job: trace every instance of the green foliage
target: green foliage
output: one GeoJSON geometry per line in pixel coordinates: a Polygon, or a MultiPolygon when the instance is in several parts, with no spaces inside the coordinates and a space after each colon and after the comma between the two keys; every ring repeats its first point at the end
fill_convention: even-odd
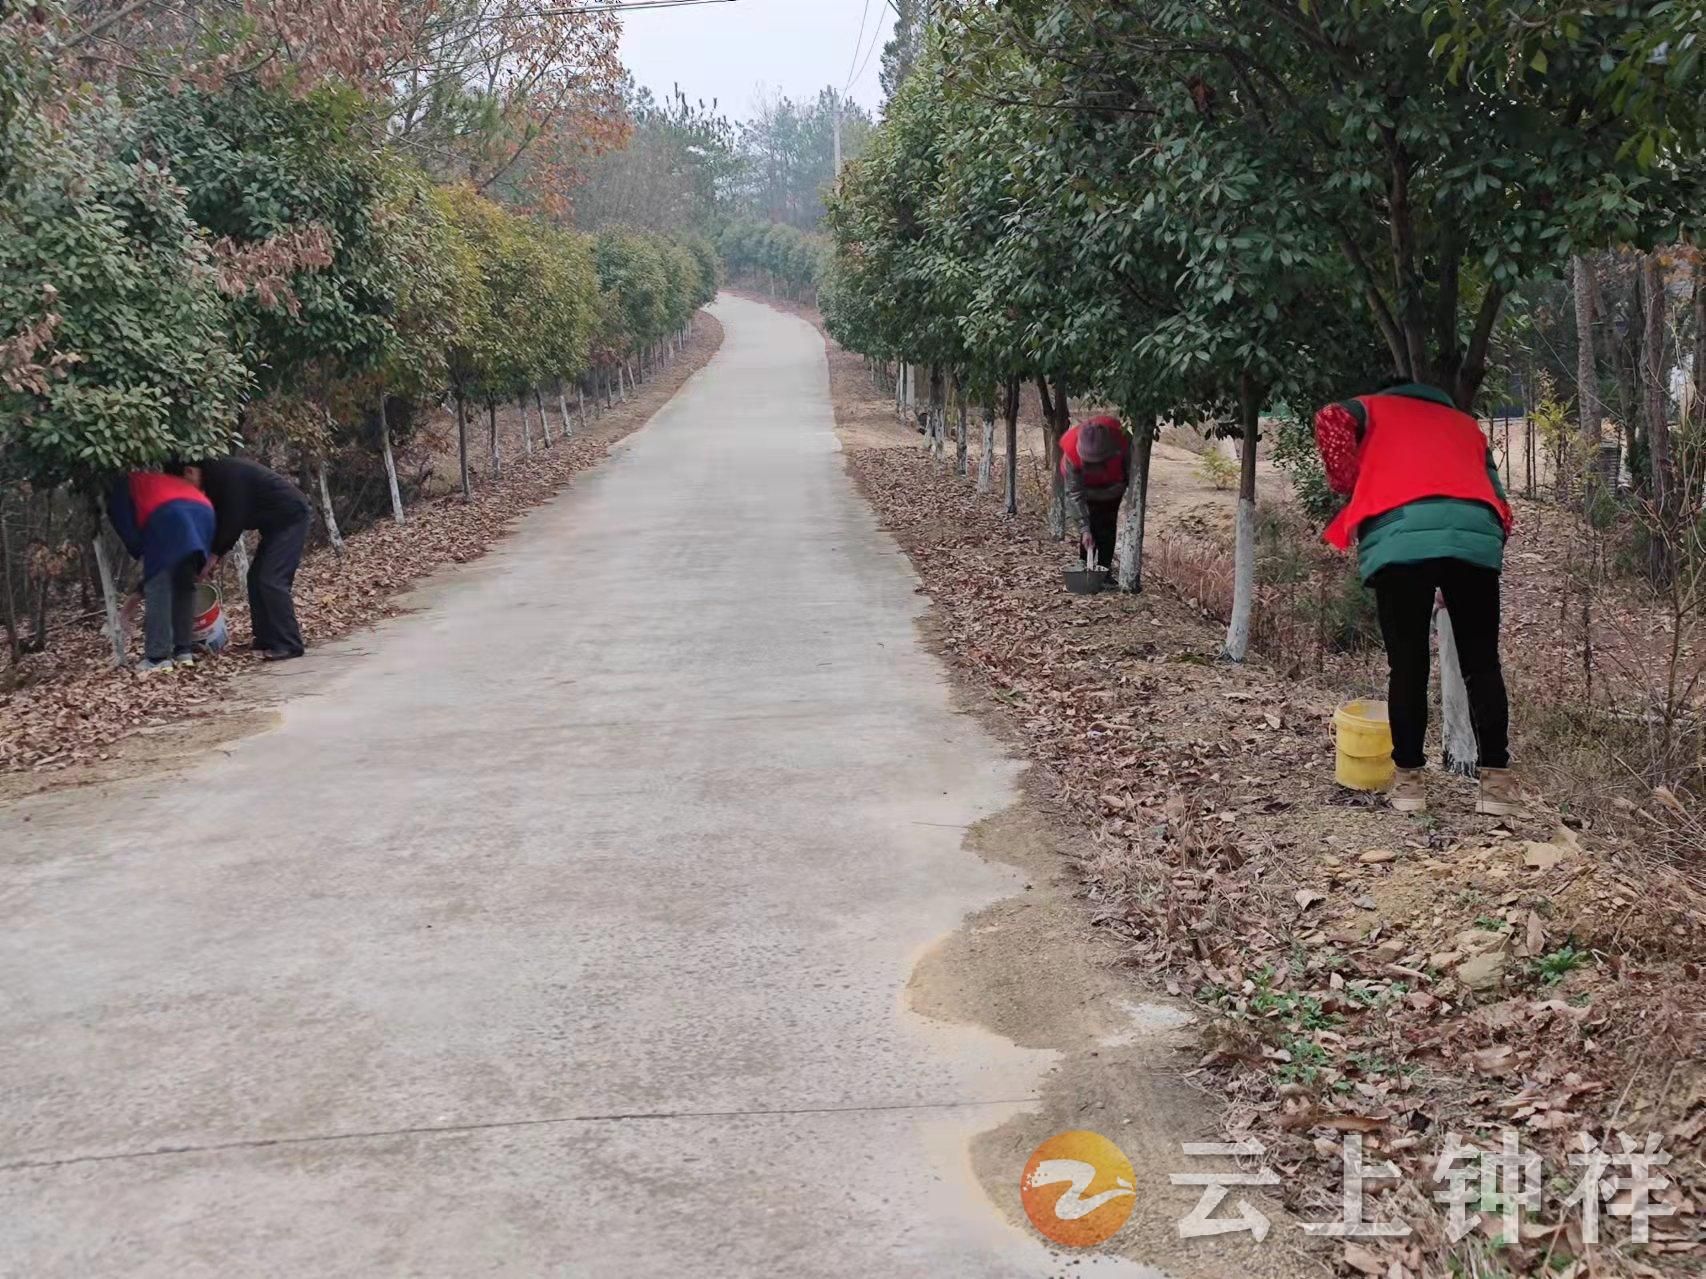
{"type": "Polygon", "coordinates": [[[302,394],[321,378],[368,370],[385,357],[398,282],[377,222],[386,187],[377,149],[363,134],[373,126],[360,99],[327,89],[302,97],[240,84],[217,94],[187,89],[156,94],[140,106],[135,158],[156,157],[185,189],[189,212],[223,248],[228,289],[236,294],[233,309],[238,339],[260,391],[302,394]]]}
{"type": "Polygon", "coordinates": [[[1534,960],[1532,966],[1533,975],[1544,985],[1556,985],[1573,971],[1592,962],[1592,953],[1585,949],[1578,949],[1572,942],[1566,944],[1534,960]]]}
{"type": "Polygon", "coordinates": [[[153,161],[135,156],[127,120],[112,104],[98,103],[78,111],[57,136],[14,120],[26,145],[33,141],[32,162],[0,196],[0,451],[10,459],[6,467],[49,485],[66,480],[92,488],[105,472],[155,465],[174,456],[220,451],[226,444],[247,377],[225,341],[226,306],[215,285],[208,247],[170,173],[153,161]]]}
{"type": "Polygon", "coordinates": [[[1329,524],[1343,506],[1345,499],[1331,490],[1315,443],[1313,423],[1291,416],[1281,417],[1266,437],[1272,441],[1274,462],[1289,482],[1299,507],[1311,523],[1319,527],[1329,524]]]}

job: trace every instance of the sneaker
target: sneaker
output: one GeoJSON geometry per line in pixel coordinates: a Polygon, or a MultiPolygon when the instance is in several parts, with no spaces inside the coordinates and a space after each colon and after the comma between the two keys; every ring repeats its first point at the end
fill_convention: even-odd
{"type": "Polygon", "coordinates": [[[1400,768],[1396,772],[1395,778],[1388,793],[1390,807],[1395,811],[1403,813],[1418,813],[1426,811],[1428,806],[1424,768],[1404,769],[1400,768]]]}
{"type": "Polygon", "coordinates": [[[144,658],[135,668],[139,674],[148,674],[170,672],[176,668],[173,659],[152,660],[144,658]]]}
{"type": "Polygon", "coordinates": [[[1504,817],[1520,815],[1524,809],[1522,794],[1514,774],[1508,769],[1484,768],[1479,770],[1480,787],[1476,810],[1479,814],[1504,817]]]}
{"type": "Polygon", "coordinates": [[[193,668],[196,664],[196,659],[193,652],[186,651],[186,652],[175,654],[173,660],[174,665],[178,667],[193,668]]]}

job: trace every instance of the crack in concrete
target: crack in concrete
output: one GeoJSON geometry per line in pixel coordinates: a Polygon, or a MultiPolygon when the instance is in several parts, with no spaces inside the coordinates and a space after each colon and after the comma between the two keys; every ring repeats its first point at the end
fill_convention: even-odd
{"type": "Polygon", "coordinates": [[[1023,1097],[957,1101],[701,1111],[691,1110],[572,1115],[451,1124],[406,1126],[399,1128],[282,1136],[85,1155],[17,1160],[0,1163],[0,1174],[161,1157],[408,1136],[451,1134],[607,1122],[641,1122],[938,1111],[1035,1104],[1039,1099],[1035,1094],[1023,1097]]]}

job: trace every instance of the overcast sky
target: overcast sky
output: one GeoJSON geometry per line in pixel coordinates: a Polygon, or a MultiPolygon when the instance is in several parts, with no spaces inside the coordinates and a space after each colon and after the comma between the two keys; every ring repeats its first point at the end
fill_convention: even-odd
{"type": "Polygon", "coordinates": [[[797,99],[813,97],[824,87],[843,88],[854,66],[854,42],[865,13],[865,30],[858,57],[862,65],[874,39],[876,46],[849,96],[875,110],[882,98],[878,80],[882,46],[892,27],[893,13],[886,0],[736,0],[732,3],[624,14],[623,58],[638,82],[663,97],[678,83],[691,100],[717,98],[724,113],[733,119],[748,119],[759,96],[778,92],[797,99]]]}

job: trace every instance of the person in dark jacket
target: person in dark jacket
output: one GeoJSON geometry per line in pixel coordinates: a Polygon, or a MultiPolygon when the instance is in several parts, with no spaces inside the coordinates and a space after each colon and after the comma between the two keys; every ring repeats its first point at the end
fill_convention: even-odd
{"type": "Polygon", "coordinates": [[[1361,578],[1373,589],[1389,663],[1389,710],[1397,774],[1389,799],[1396,810],[1415,813],[1426,809],[1424,738],[1427,726],[1431,623],[1437,591],[1449,611],[1478,745],[1480,768],[1479,813],[1508,816],[1521,811],[1521,793],[1509,769],[1508,702],[1499,653],[1501,572],[1513,516],[1488,443],[1475,418],[1457,409],[1449,396],[1429,386],[1403,382],[1377,394],[1325,407],[1317,416],[1314,430],[1331,489],[1351,499],[1326,532],[1327,542],[1348,550],[1354,537],[1361,578]]]}
{"type": "Polygon", "coordinates": [[[169,671],[177,665],[194,665],[193,644],[195,590],[199,574],[210,557],[216,520],[211,502],[200,490],[182,478],[161,473],[133,472],[116,481],[106,496],[108,519],[132,557],[142,562],[143,580],[139,591],[144,607],[144,671],[169,671]]]}
{"type": "Polygon", "coordinates": [[[1131,439],[1118,420],[1111,417],[1094,417],[1069,429],[1060,439],[1061,469],[1067,506],[1076,514],[1082,531],[1081,548],[1087,564],[1092,553],[1098,566],[1111,570],[1116,549],[1119,508],[1127,487],[1130,469],[1131,439]]]}
{"type": "Polygon", "coordinates": [[[302,491],[281,475],[251,460],[234,457],[203,462],[186,468],[186,476],[210,498],[217,520],[212,545],[215,556],[225,556],[247,530],[257,530],[261,536],[249,570],[247,583],[255,648],[268,660],[286,660],[302,656],[305,649],[292,598],[294,579],[304,550],[311,518],[311,506],[302,491]]]}

